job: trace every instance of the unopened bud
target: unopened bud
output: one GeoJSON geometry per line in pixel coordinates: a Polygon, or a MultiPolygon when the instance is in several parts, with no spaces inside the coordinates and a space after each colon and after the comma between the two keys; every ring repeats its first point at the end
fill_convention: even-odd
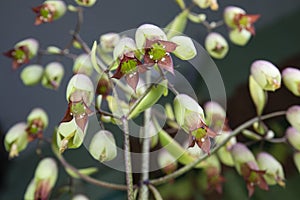
{"type": "Polygon", "coordinates": [[[294,95],[299,96],[300,96],[300,70],[295,68],[287,68],[282,71],[282,75],[284,84],[294,95]]]}
{"type": "Polygon", "coordinates": [[[171,173],[177,169],[177,162],[175,158],[167,151],[164,149],[160,151],[158,155],[158,163],[163,172],[167,173],[165,174],[169,174],[171,173]]]}
{"type": "Polygon", "coordinates": [[[208,52],[213,58],[220,59],[224,58],[227,54],[229,50],[229,47],[227,42],[225,38],[220,34],[215,32],[212,32],[208,34],[205,40],[205,47],[208,52]]]}
{"type": "Polygon", "coordinates": [[[52,89],[58,89],[58,88],[60,85],[62,79],[64,75],[64,69],[62,65],[60,63],[56,62],[51,62],[46,66],[42,80],[42,85],[47,88],[52,89]]]}
{"type": "Polygon", "coordinates": [[[90,76],[91,75],[93,71],[93,67],[91,61],[90,55],[86,54],[81,54],[75,59],[73,67],[73,72],[76,74],[84,74],[88,76],[90,76]]]}
{"type": "Polygon", "coordinates": [[[30,65],[26,67],[21,71],[20,77],[24,85],[31,86],[38,84],[41,80],[43,75],[43,71],[44,71],[43,67],[39,65],[30,65]]]}
{"type": "Polygon", "coordinates": [[[75,0],[75,1],[78,5],[86,7],[90,7],[94,5],[96,2],[96,0],[75,0]]]}
{"type": "Polygon", "coordinates": [[[101,35],[100,40],[100,44],[102,49],[106,52],[112,52],[114,48],[120,40],[120,38],[119,34],[115,33],[108,33],[101,35]]]}
{"type": "Polygon", "coordinates": [[[295,149],[300,150],[300,133],[297,129],[293,127],[289,127],[286,131],[286,137],[289,142],[295,149]]]}
{"type": "Polygon", "coordinates": [[[252,34],[248,30],[244,29],[238,30],[240,29],[236,28],[232,30],[230,30],[229,35],[230,41],[235,44],[240,46],[244,46],[248,43],[251,38],[252,34]]]}
{"type": "Polygon", "coordinates": [[[300,106],[296,105],[295,105],[291,107],[287,110],[286,117],[289,123],[295,128],[299,131],[300,131],[300,106]]]}

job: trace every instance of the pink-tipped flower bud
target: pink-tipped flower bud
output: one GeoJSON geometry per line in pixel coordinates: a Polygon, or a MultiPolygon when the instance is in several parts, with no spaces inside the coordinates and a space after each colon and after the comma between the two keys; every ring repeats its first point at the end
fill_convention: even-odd
{"type": "Polygon", "coordinates": [[[120,35],[116,33],[107,33],[100,36],[100,45],[103,51],[108,52],[112,52],[114,48],[120,40],[120,35]]]}
{"type": "Polygon", "coordinates": [[[286,131],[285,135],[290,144],[295,148],[295,149],[300,150],[300,133],[297,129],[293,127],[289,127],[286,131]]]}
{"type": "Polygon", "coordinates": [[[296,105],[295,105],[291,107],[287,110],[286,117],[289,123],[295,128],[299,131],[300,131],[300,106],[296,105]]]}
{"type": "Polygon", "coordinates": [[[299,96],[300,96],[300,70],[295,68],[287,68],[282,71],[282,76],[284,84],[294,95],[299,96]]]}
{"type": "Polygon", "coordinates": [[[257,161],[260,168],[261,169],[266,170],[264,177],[268,185],[273,185],[277,184],[281,186],[285,186],[284,179],[285,181],[285,178],[283,168],[280,162],[276,160],[273,156],[267,153],[263,152],[262,152],[257,155],[257,161]]]}
{"type": "Polygon", "coordinates": [[[208,52],[213,58],[220,59],[224,58],[227,54],[229,50],[229,47],[227,42],[225,38],[220,34],[215,32],[212,32],[208,34],[205,40],[205,47],[208,52]]]}
{"type": "Polygon", "coordinates": [[[91,61],[90,55],[86,54],[81,54],[76,58],[74,62],[73,69],[74,74],[84,74],[88,76],[90,76],[91,75],[93,71],[93,67],[91,61]]]}
{"type": "Polygon", "coordinates": [[[42,66],[40,65],[30,65],[26,67],[21,71],[20,77],[24,85],[29,86],[33,86],[39,84],[43,76],[44,70],[42,66]]]}
{"type": "Polygon", "coordinates": [[[96,0],[75,0],[75,1],[78,5],[86,7],[90,7],[94,5],[96,2],[96,0]]]}
{"type": "Polygon", "coordinates": [[[263,89],[267,91],[274,91],[281,87],[281,76],[280,72],[277,67],[270,62],[265,60],[258,60],[254,62],[253,62],[251,66],[251,74],[254,79],[261,87],[263,89]]]}

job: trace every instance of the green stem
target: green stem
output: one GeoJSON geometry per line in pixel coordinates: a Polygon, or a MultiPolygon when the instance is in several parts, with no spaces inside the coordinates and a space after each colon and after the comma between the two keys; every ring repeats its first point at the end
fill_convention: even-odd
{"type": "MultiPolygon", "coordinates": [[[[275,117],[285,115],[287,111],[277,111],[279,112],[275,112],[262,116],[253,118],[242,124],[232,131],[231,135],[225,140],[213,149],[210,153],[210,155],[214,154],[232,138],[239,134],[242,130],[250,126],[254,123],[260,120],[264,120],[275,117]]],[[[157,185],[159,185],[167,182],[178,177],[183,174],[195,167],[197,164],[204,160],[208,158],[210,156],[207,154],[202,157],[199,158],[193,162],[185,166],[170,174],[150,181],[150,184],[157,185]]]]}
{"type": "Polygon", "coordinates": [[[125,162],[126,178],[127,190],[128,200],[134,200],[133,184],[132,171],[131,157],[130,150],[130,142],[129,133],[128,122],[126,118],[124,116],[122,119],[124,135],[124,154],[125,162]]]}

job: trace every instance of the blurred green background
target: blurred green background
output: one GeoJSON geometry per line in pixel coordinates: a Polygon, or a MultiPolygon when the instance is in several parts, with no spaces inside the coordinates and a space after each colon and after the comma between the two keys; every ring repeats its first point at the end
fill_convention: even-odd
{"type": "MultiPolygon", "coordinates": [[[[223,60],[215,61],[222,75],[226,89],[228,102],[227,109],[230,124],[232,128],[255,115],[248,91],[247,86],[250,64],[257,59],[266,59],[271,61],[281,69],[288,66],[300,66],[300,0],[294,0],[282,1],[278,0],[230,0],[226,1],[219,1],[220,9],[217,13],[207,11],[209,21],[222,18],[222,8],[228,5],[237,5],[254,14],[258,13],[262,16],[255,26],[257,34],[246,47],[240,47],[230,44],[230,50],[228,56],[223,60]]],[[[62,118],[65,110],[64,90],[62,88],[57,92],[47,90],[39,86],[32,88],[24,87],[19,79],[19,71],[12,71],[10,60],[2,57],[0,61],[1,70],[0,75],[0,88],[1,93],[0,116],[1,142],[0,199],[7,200],[21,199],[32,176],[39,159],[35,153],[36,143],[31,144],[29,148],[17,158],[9,161],[3,146],[4,133],[14,124],[24,119],[30,110],[38,105],[44,108],[49,112],[51,122],[50,127],[56,126],[62,118]]],[[[85,14],[85,22],[82,28],[82,36],[90,46],[93,41],[98,39],[101,34],[112,31],[118,32],[134,28],[144,23],[153,23],[163,27],[178,13],[179,9],[173,0],[154,0],[150,1],[138,0],[121,1],[117,0],[99,0],[93,8],[87,8],[85,14]]],[[[73,28],[75,23],[75,14],[69,13],[60,20],[48,25],[44,25],[37,27],[33,26],[34,14],[30,9],[43,1],[28,0],[24,1],[12,0],[3,2],[0,8],[1,38],[0,51],[4,52],[11,48],[16,42],[27,37],[36,37],[41,43],[42,49],[52,44],[63,47],[70,36],[68,31],[73,28]]],[[[171,183],[158,187],[166,199],[247,199],[247,191],[243,181],[232,168],[224,168],[226,181],[224,185],[224,195],[220,196],[214,193],[206,194],[194,180],[199,176],[199,171],[194,170],[171,183]]],[[[281,188],[277,186],[271,187],[269,193],[257,189],[252,199],[298,199],[300,192],[299,188],[300,178],[291,158],[291,148],[287,145],[278,145],[270,147],[265,147],[283,161],[287,176],[286,188],[281,188]]],[[[124,174],[99,164],[91,158],[84,147],[74,152],[67,152],[66,158],[77,167],[92,165],[99,166],[99,172],[95,176],[102,180],[109,180],[113,182],[124,183],[124,174]]],[[[84,192],[92,199],[125,199],[125,193],[88,185],[80,181],[70,181],[62,169],[60,181],[56,184],[57,188],[61,186],[72,184],[77,192],[84,192]]],[[[282,88],[275,94],[270,95],[269,103],[265,111],[267,113],[273,111],[286,109],[293,104],[299,104],[300,100],[282,88]]],[[[188,24],[186,34],[202,44],[207,31],[200,25],[188,24]]],[[[287,124],[284,119],[274,122],[270,122],[271,126],[276,127],[276,134],[282,135],[287,124]]],[[[63,62],[67,69],[67,74],[63,81],[65,85],[72,74],[71,69],[72,63],[68,60],[63,62]]],[[[69,195],[58,196],[54,193],[52,199],[70,199],[69,195]]],[[[199,100],[208,100],[203,91],[199,89],[199,100]]],[[[49,147],[45,146],[42,151],[46,155],[50,155],[49,147]]],[[[227,28],[221,27],[217,31],[227,35],[227,28]]],[[[45,134],[51,135],[52,131],[49,127],[45,134]]],[[[68,4],[74,1],[69,0],[68,4]]]]}

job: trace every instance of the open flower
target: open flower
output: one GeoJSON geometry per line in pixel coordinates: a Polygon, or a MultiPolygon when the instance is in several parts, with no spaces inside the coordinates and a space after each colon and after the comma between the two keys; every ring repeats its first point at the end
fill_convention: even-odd
{"type": "Polygon", "coordinates": [[[220,34],[215,32],[212,32],[208,34],[205,40],[205,47],[208,52],[213,58],[220,59],[224,58],[227,54],[229,50],[229,47],[227,42],[225,38],[220,34]]]}
{"type": "Polygon", "coordinates": [[[64,68],[62,64],[58,62],[50,62],[50,63],[46,65],[42,79],[42,84],[45,88],[54,89],[58,89],[62,80],[64,76],[64,68]]]}
{"type": "Polygon", "coordinates": [[[4,53],[4,55],[12,59],[13,61],[12,65],[13,69],[17,69],[23,64],[25,64],[29,62],[29,60],[33,58],[37,53],[39,44],[38,45],[38,41],[32,38],[31,38],[20,41],[16,44],[15,44],[14,48],[4,53]]]}
{"type": "Polygon", "coordinates": [[[42,109],[40,108],[36,108],[32,110],[27,117],[27,124],[26,133],[27,131],[29,141],[31,141],[37,138],[41,138],[43,136],[43,132],[44,130],[48,125],[48,116],[46,112],[42,109]]]}
{"type": "Polygon", "coordinates": [[[51,22],[54,20],[58,19],[64,15],[66,11],[66,6],[64,2],[65,1],[57,0],[47,0],[41,5],[31,9],[37,14],[35,21],[35,25],[39,25],[43,23],[51,22]]]}
{"type": "Polygon", "coordinates": [[[260,170],[256,161],[255,158],[252,153],[245,145],[240,143],[237,143],[232,147],[231,151],[233,159],[235,163],[235,166],[239,174],[243,176],[243,177],[246,182],[248,191],[249,198],[253,195],[255,189],[255,185],[264,190],[268,190],[268,186],[265,179],[264,178],[264,174],[267,172],[264,170],[260,170]]]}

